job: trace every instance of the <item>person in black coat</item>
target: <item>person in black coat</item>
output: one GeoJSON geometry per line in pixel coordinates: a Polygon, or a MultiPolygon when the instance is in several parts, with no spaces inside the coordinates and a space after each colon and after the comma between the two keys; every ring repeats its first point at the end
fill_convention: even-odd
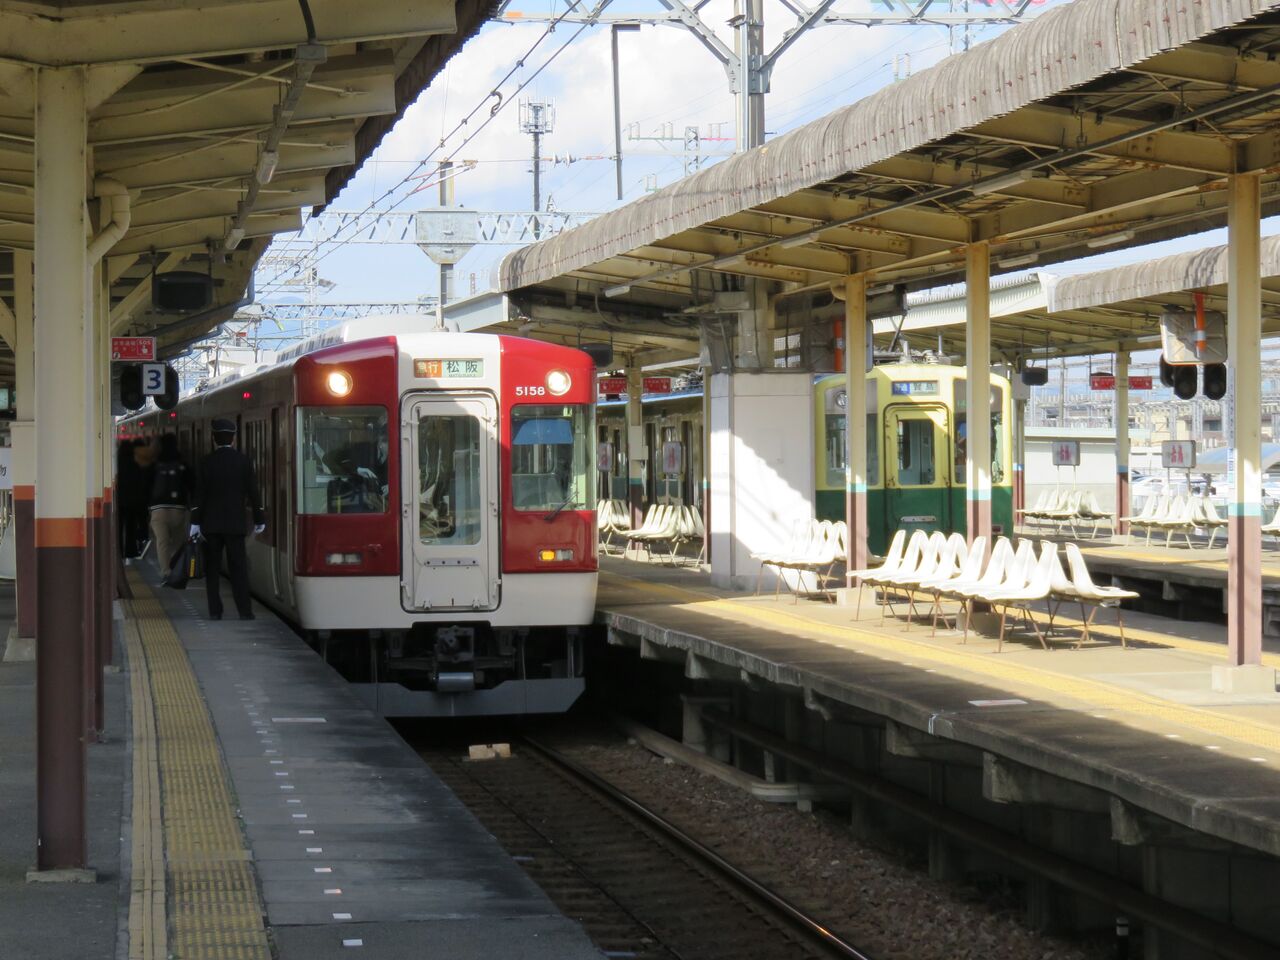
{"type": "Polygon", "coordinates": [[[235,605],[242,620],[253,619],[249,590],[245,539],[249,532],[246,509],[252,510],[253,534],[260,534],[265,528],[266,516],[259,498],[252,463],[244,454],[234,448],[235,424],[227,419],[215,419],[210,427],[216,449],[203,459],[197,472],[195,497],[191,514],[191,535],[204,539],[207,600],[210,619],[222,619],[222,604],[219,588],[219,566],[224,553],[235,605]]]}

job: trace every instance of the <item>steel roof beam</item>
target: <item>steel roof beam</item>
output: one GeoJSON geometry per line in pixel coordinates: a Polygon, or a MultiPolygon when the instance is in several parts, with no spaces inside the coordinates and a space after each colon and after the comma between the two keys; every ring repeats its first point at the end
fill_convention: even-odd
{"type": "Polygon", "coordinates": [[[1098,119],[1090,112],[1075,114],[1068,110],[1043,106],[1021,108],[1017,113],[980,123],[966,130],[961,136],[992,140],[1053,152],[1071,144],[1071,149],[1148,164],[1158,164],[1197,172],[1226,175],[1234,169],[1235,155],[1232,146],[1214,137],[1169,131],[1147,132],[1152,125],[1143,122],[1108,118],[1098,119]]]}
{"type": "MultiPolygon", "coordinates": [[[[289,49],[308,39],[296,0],[176,0],[162,4],[127,4],[116,2],[69,5],[57,3],[7,4],[0,9],[0,59],[42,65],[157,61],[289,49]]],[[[309,0],[317,31],[316,42],[325,44],[354,43],[451,33],[456,30],[455,4],[449,0],[422,0],[410,4],[399,0],[362,0],[355,16],[349,0],[309,0]]]]}

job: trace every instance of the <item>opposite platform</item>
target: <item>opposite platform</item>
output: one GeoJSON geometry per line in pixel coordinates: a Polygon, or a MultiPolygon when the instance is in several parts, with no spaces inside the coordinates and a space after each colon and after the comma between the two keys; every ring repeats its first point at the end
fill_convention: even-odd
{"type": "Polygon", "coordinates": [[[382,718],[375,717],[294,633],[260,609],[254,622],[203,620],[203,591],[153,593],[135,572],[126,633],[132,670],[136,737],[130,958],[231,958],[296,960],[361,954],[387,960],[440,956],[466,960],[501,956],[531,960],[583,960],[600,957],[578,925],[563,916],[382,718]]]}
{"type": "MultiPolygon", "coordinates": [[[[685,661],[686,676],[766,682],[802,692],[812,705],[842,705],[1095,789],[1130,806],[1201,833],[1273,855],[1280,855],[1280,694],[1222,695],[1210,689],[1211,666],[1226,662],[1221,627],[1126,613],[1129,650],[1121,649],[1114,624],[1094,623],[1092,644],[1073,650],[1079,621],[1059,615],[1060,639],[1052,650],[1043,652],[1030,634],[1006,643],[998,655],[994,638],[973,636],[963,645],[957,632],[942,630],[932,639],[927,622],[908,631],[901,619],[889,616],[882,628],[870,591],[856,622],[853,606],[732,593],[712,588],[704,574],[608,557],[602,565],[599,618],[609,629],[611,643],[638,644],[642,656],[685,661]]],[[[1266,664],[1280,667],[1280,657],[1266,653],[1266,664]]]]}

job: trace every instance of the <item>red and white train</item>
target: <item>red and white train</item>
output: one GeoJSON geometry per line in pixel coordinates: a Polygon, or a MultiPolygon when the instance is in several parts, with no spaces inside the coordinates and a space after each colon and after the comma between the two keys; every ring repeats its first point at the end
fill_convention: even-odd
{"type": "Polygon", "coordinates": [[[236,421],[239,447],[252,458],[268,515],[267,531],[248,543],[253,594],[300,628],[376,710],[389,716],[545,713],[565,711],[584,689],[580,629],[592,622],[596,594],[594,364],[586,352],[516,337],[423,331],[421,319],[389,317],[348,322],[289,350],[273,365],[222,378],[167,411],[150,410],[120,422],[120,436],[176,432],[183,454],[193,463],[211,449],[210,422],[217,417],[236,421]]]}

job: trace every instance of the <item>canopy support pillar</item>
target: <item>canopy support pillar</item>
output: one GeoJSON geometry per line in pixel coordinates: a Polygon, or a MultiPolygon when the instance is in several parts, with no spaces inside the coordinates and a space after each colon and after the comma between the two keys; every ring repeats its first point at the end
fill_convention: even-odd
{"type": "Polygon", "coordinates": [[[640,526],[645,508],[644,496],[645,492],[642,465],[651,454],[644,450],[644,431],[642,409],[643,376],[641,368],[633,363],[625,369],[627,385],[627,404],[626,409],[627,501],[631,512],[633,528],[640,526]]]}
{"type": "Polygon", "coordinates": [[[991,547],[991,438],[990,321],[989,285],[990,279],[990,245],[985,241],[970,243],[966,250],[966,456],[966,530],[969,543],[979,536],[987,538],[987,552],[991,547]]]}
{"type": "Polygon", "coordinates": [[[86,826],[86,618],[90,615],[85,593],[86,531],[86,481],[89,465],[86,423],[88,360],[86,325],[89,281],[86,244],[86,185],[87,119],[86,74],[84,67],[44,68],[36,70],[35,153],[35,192],[40,213],[35,226],[35,307],[36,411],[41,422],[59,427],[43,431],[36,446],[35,551],[38,583],[37,618],[39,654],[37,658],[37,871],[83,871],[87,865],[86,826]]]}
{"type": "Polygon", "coordinates": [[[1258,345],[1261,339],[1260,212],[1260,175],[1248,173],[1231,175],[1228,182],[1228,366],[1232,421],[1228,474],[1233,486],[1228,509],[1227,666],[1214,668],[1213,681],[1215,690],[1275,689],[1275,670],[1262,668],[1261,511],[1261,359],[1258,345]]]}
{"type": "Polygon", "coordinates": [[[1116,353],[1115,374],[1115,410],[1114,417],[1116,436],[1115,452],[1116,462],[1115,511],[1116,517],[1115,534],[1122,535],[1128,532],[1128,522],[1121,522],[1120,518],[1131,515],[1129,490],[1131,449],[1129,426],[1130,397],[1129,392],[1129,375],[1130,355],[1127,350],[1121,350],[1116,353]]]}
{"type": "Polygon", "coordinates": [[[846,584],[851,587],[858,585],[851,572],[868,568],[867,455],[866,353],[865,348],[868,324],[865,274],[847,277],[845,284],[844,342],[844,359],[846,379],[846,417],[847,461],[845,511],[848,530],[846,556],[846,584]]]}
{"type": "Polygon", "coordinates": [[[33,260],[31,251],[15,250],[13,254],[14,274],[15,354],[15,420],[11,425],[16,575],[16,615],[13,634],[5,652],[5,659],[29,660],[35,657],[37,585],[35,550],[35,373],[33,260]]]}

